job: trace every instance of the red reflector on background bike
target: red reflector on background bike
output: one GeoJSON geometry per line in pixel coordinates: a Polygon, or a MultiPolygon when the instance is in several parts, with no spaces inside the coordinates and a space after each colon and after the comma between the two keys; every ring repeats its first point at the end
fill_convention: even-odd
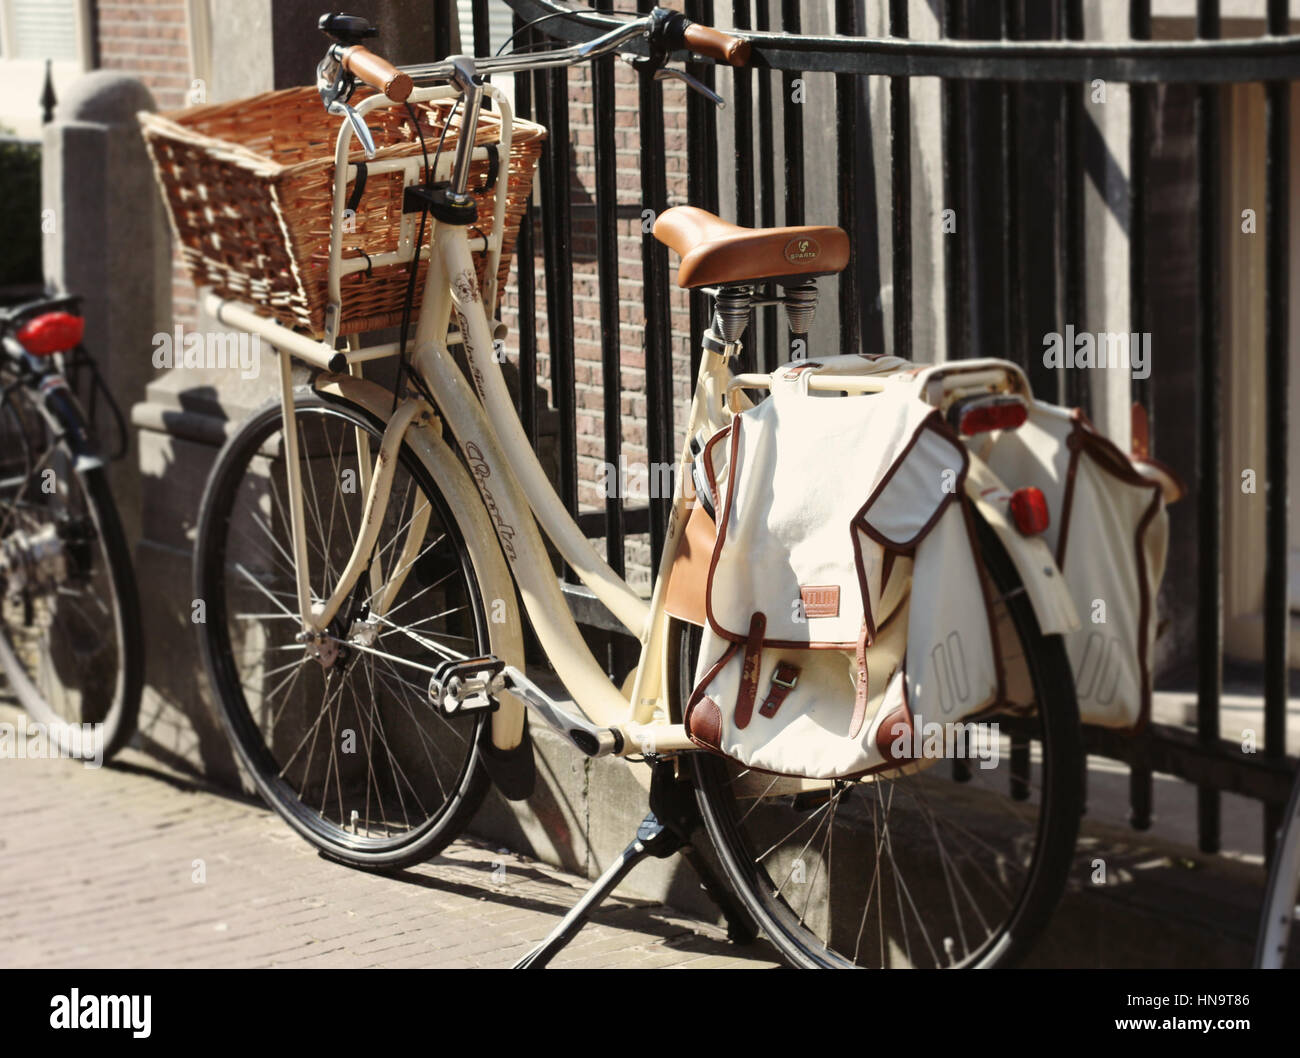
{"type": "Polygon", "coordinates": [[[970,399],[959,403],[955,410],[958,429],[962,435],[971,436],[988,431],[1015,429],[1024,424],[1028,415],[1027,405],[1020,397],[1011,395],[993,395],[970,399]]]}
{"type": "Polygon", "coordinates": [[[1024,487],[1013,492],[1010,498],[1010,509],[1014,522],[1022,535],[1030,536],[1039,534],[1046,530],[1051,522],[1046,500],[1042,491],[1035,487],[1024,487]]]}
{"type": "Polygon", "coordinates": [[[84,335],[85,318],[59,311],[42,314],[28,321],[16,333],[17,339],[27,352],[35,356],[44,356],[73,349],[81,343],[84,335]]]}

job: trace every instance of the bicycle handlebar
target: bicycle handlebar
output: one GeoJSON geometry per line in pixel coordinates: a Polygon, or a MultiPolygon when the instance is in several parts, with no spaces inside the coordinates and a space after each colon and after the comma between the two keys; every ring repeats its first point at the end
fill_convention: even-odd
{"type": "Polygon", "coordinates": [[[750,54],[750,42],[746,39],[734,36],[714,28],[698,23],[687,22],[682,33],[683,41],[692,53],[737,67],[744,66],[748,61],[750,54]]]}
{"type": "MultiPolygon", "coordinates": [[[[551,51],[475,58],[475,71],[481,75],[504,74],[571,66],[616,52],[633,39],[661,31],[671,38],[661,42],[669,50],[686,49],[699,56],[735,66],[745,66],[750,56],[750,42],[745,38],[735,36],[676,14],[662,21],[652,14],[627,23],[587,42],[551,51]]],[[[452,80],[454,69],[451,59],[437,63],[411,65],[400,68],[415,81],[422,84],[452,80]]]]}
{"type": "Polygon", "coordinates": [[[339,60],[344,68],[362,81],[381,92],[395,102],[403,102],[409,97],[414,87],[411,76],[360,44],[346,48],[341,52],[339,60]]]}

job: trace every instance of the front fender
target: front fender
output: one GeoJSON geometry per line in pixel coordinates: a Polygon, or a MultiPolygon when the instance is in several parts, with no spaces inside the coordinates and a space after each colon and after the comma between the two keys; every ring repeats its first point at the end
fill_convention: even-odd
{"type": "Polygon", "coordinates": [[[1043,538],[1023,536],[1007,516],[1009,490],[986,463],[971,452],[965,483],[966,493],[980,514],[993,529],[1016,567],[1044,634],[1064,634],[1080,628],[1079,618],[1064,577],[1043,538]]]}

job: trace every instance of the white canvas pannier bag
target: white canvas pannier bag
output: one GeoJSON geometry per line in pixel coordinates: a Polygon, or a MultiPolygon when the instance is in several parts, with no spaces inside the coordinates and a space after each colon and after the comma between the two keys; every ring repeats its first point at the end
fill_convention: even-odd
{"type": "MultiPolygon", "coordinates": [[[[706,547],[709,560],[703,595],[703,635],[695,686],[684,713],[692,741],[763,771],[812,778],[856,776],[912,762],[913,728],[920,723],[956,721],[1001,700],[1001,675],[991,613],[976,553],[964,485],[967,449],[923,396],[927,371],[899,372],[900,361],[879,364],[853,357],[783,366],[771,374],[771,397],[738,415],[706,444],[700,456],[702,505],[692,512],[685,536],[698,564],[706,547]],[[894,371],[884,392],[852,396],[807,392],[807,374],[822,368],[844,374],[846,360],[869,372],[894,371]]],[[[669,587],[668,610],[689,619],[686,608],[669,587]]]]}
{"type": "MultiPolygon", "coordinates": [[[[1164,569],[1168,542],[1167,504],[1182,496],[1184,489],[1174,473],[1156,461],[1127,455],[1094,428],[1081,412],[1035,401],[1023,427],[998,434],[984,456],[990,467],[1009,488],[1032,486],[1043,491],[1052,520],[1043,535],[1065,579],[1080,620],[1080,628],[1066,636],[1082,722],[1137,732],[1149,720],[1152,690],[1152,662],[1157,630],[1156,597],[1164,569]]],[[[1011,686],[1023,685],[1024,680],[1009,678],[1011,686]]]]}

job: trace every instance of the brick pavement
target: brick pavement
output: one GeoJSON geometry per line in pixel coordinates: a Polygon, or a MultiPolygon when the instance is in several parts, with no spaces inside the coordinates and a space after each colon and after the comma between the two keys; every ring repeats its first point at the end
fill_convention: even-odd
{"type": "MultiPolygon", "coordinates": [[[[0,893],[0,965],[10,967],[508,967],[544,937],[585,886],[581,879],[472,840],[461,840],[428,864],[386,875],[356,871],[325,860],[262,805],[227,797],[169,773],[141,754],[127,750],[118,764],[95,771],[69,761],[0,760],[0,893]]],[[[765,944],[738,949],[715,927],[646,901],[611,900],[555,962],[556,967],[767,967],[777,963],[765,944]]],[[[14,720],[11,710],[0,709],[0,720],[14,720]]]]}

